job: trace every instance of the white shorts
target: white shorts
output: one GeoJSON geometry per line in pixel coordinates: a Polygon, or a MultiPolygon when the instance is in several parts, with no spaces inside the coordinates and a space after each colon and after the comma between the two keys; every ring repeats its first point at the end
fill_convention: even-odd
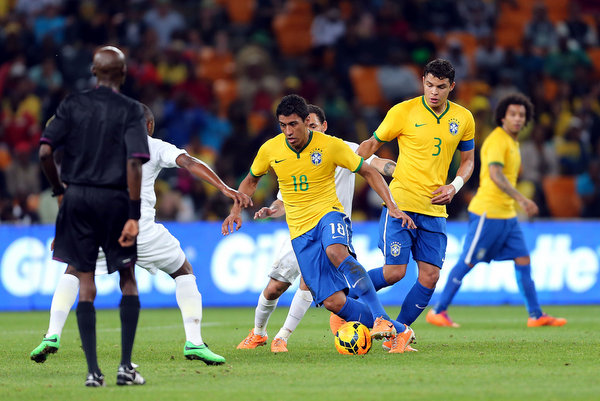
{"type": "MultiPolygon", "coordinates": [[[[136,265],[148,270],[152,274],[156,274],[157,270],[161,270],[170,275],[181,268],[186,258],[178,240],[161,224],[157,223],[152,220],[139,220],[140,231],[137,240],[137,260],[136,265]]],[[[100,248],[96,268],[95,275],[104,274],[107,272],[105,255],[100,248]]]]}
{"type": "Polygon", "coordinates": [[[300,271],[297,259],[291,244],[291,239],[288,237],[282,244],[278,254],[272,266],[272,269],[268,276],[276,280],[292,284],[300,275],[300,271]]]}

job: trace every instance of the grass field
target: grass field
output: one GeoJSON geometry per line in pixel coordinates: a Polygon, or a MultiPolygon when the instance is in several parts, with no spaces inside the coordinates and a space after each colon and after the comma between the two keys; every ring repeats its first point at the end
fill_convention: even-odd
{"type": "MultiPolygon", "coordinates": [[[[598,400],[600,392],[600,306],[547,307],[548,313],[569,318],[566,327],[529,329],[525,325],[523,307],[453,307],[450,315],[463,326],[458,329],[432,327],[424,322],[424,315],[412,326],[416,332],[419,352],[394,355],[386,354],[376,341],[369,355],[361,356],[343,356],[336,352],[328,325],[328,311],[312,308],[289,341],[287,354],[272,354],[268,346],[253,350],[235,350],[236,346],[245,336],[253,323],[253,309],[204,309],[203,337],[213,350],[228,358],[224,366],[207,366],[199,361],[187,361],[182,355],[184,337],[179,310],[142,310],[133,358],[148,383],[143,386],[123,388],[114,385],[120,353],[120,326],[117,310],[100,310],[97,315],[99,363],[107,379],[107,388],[84,388],[86,366],[78,335],[75,314],[71,313],[62,337],[60,350],[41,365],[29,360],[29,352],[39,343],[47,325],[48,312],[1,313],[0,396],[1,401],[16,400],[210,400],[518,400],[598,400]]],[[[270,321],[269,332],[272,338],[284,320],[287,308],[276,309],[270,321]]],[[[393,317],[399,308],[387,308],[393,317]]]]}

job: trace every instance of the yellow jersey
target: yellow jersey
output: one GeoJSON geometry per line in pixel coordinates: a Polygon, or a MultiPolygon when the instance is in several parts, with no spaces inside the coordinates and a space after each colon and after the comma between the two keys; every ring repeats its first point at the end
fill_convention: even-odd
{"type": "Polygon", "coordinates": [[[284,134],[280,134],[264,143],[259,150],[251,166],[250,173],[257,177],[266,174],[269,168],[273,169],[277,177],[286,212],[286,219],[292,240],[315,227],[323,216],[332,211],[345,212],[337,196],[334,176],[337,165],[355,172],[361,168],[363,161],[343,140],[315,131],[310,131],[307,144],[298,153],[290,146],[284,134]]]}
{"type": "Polygon", "coordinates": [[[475,124],[471,112],[458,104],[448,101],[443,113],[439,116],[428,106],[423,95],[398,104],[391,108],[380,125],[374,133],[375,138],[381,142],[389,142],[397,137],[399,152],[397,163],[390,186],[390,190],[400,210],[440,217],[447,217],[446,205],[431,205],[432,192],[446,183],[449,167],[456,149],[463,150],[473,150],[475,124]]]}
{"type": "Polygon", "coordinates": [[[516,184],[521,163],[520,149],[519,142],[499,126],[486,138],[481,149],[481,159],[480,182],[477,192],[470,204],[468,210],[473,213],[481,215],[485,212],[488,218],[508,219],[516,216],[515,200],[499,188],[492,180],[490,176],[489,169],[489,164],[497,164],[503,166],[502,172],[514,187],[516,184]]]}

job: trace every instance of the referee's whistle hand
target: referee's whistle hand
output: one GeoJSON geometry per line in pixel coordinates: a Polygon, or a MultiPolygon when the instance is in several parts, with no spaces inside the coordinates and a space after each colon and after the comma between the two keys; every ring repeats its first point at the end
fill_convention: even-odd
{"type": "Polygon", "coordinates": [[[133,219],[129,219],[125,224],[121,235],[119,239],[119,244],[123,247],[129,247],[135,245],[135,240],[139,232],[139,228],[138,221],[133,219]]]}

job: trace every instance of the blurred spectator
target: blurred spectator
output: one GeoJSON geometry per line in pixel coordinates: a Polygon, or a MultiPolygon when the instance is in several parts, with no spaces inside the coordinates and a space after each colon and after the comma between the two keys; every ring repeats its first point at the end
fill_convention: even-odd
{"type": "Polygon", "coordinates": [[[42,61],[42,63],[34,66],[29,70],[29,78],[31,79],[32,83],[36,85],[38,94],[43,96],[49,92],[60,90],[63,84],[62,75],[56,66],[55,58],[47,58],[42,61]]]}
{"type": "Polygon", "coordinates": [[[542,53],[545,54],[556,47],[557,43],[557,34],[555,26],[549,19],[547,9],[544,3],[540,2],[534,6],[532,20],[525,26],[525,39],[531,41],[533,48],[542,53]]]}
{"type": "Polygon", "coordinates": [[[456,2],[452,0],[426,0],[424,3],[424,14],[427,15],[430,24],[429,29],[437,34],[442,35],[447,32],[459,27],[461,22],[456,2]]]}
{"type": "Polygon", "coordinates": [[[577,117],[572,117],[569,125],[564,137],[555,138],[555,144],[556,152],[559,158],[560,173],[566,175],[576,175],[581,174],[586,170],[589,154],[582,137],[583,131],[583,122],[577,117]]]}
{"type": "Polygon", "coordinates": [[[581,11],[581,6],[575,1],[568,2],[568,16],[566,20],[562,21],[557,24],[557,30],[558,34],[574,41],[578,44],[580,48],[586,49],[597,44],[597,38],[596,33],[587,23],[583,18],[581,11]]]}
{"type": "Polygon", "coordinates": [[[575,40],[569,39],[565,36],[561,35],[558,40],[558,45],[556,49],[550,52],[545,61],[545,70],[550,76],[559,80],[570,84],[574,82],[576,67],[584,67],[590,72],[592,68],[590,60],[585,51],[583,51],[575,40]]]}
{"type": "Polygon", "coordinates": [[[494,6],[492,2],[481,0],[463,0],[458,2],[457,1],[458,12],[464,22],[466,29],[466,31],[478,38],[490,37],[493,33],[494,23],[494,19],[493,17],[495,13],[494,6]]]}
{"type": "Polygon", "coordinates": [[[596,218],[600,217],[600,159],[595,158],[590,161],[586,171],[576,177],[576,189],[583,202],[583,206],[582,217],[591,217],[596,218]]]}
{"type": "Polygon", "coordinates": [[[30,194],[37,194],[41,190],[39,165],[33,162],[33,157],[32,150],[35,147],[26,142],[19,142],[14,149],[14,157],[12,161],[6,169],[6,182],[8,194],[15,198],[24,199],[30,194]]]}
{"type": "Polygon", "coordinates": [[[144,16],[144,21],[148,29],[154,30],[157,34],[158,38],[158,46],[161,48],[166,48],[170,42],[172,36],[175,32],[184,30],[186,26],[182,15],[171,7],[170,0],[155,0],[155,6],[148,10],[144,16]]]}
{"type": "Polygon", "coordinates": [[[485,81],[491,85],[495,85],[498,81],[498,73],[504,62],[504,50],[498,46],[497,47],[495,36],[490,35],[483,38],[482,41],[483,45],[477,48],[474,61],[477,78],[485,81]]]}
{"type": "Polygon", "coordinates": [[[34,18],[33,31],[37,42],[41,43],[46,36],[51,36],[54,42],[59,45],[63,44],[66,25],[67,21],[65,17],[61,13],[60,2],[56,1],[45,1],[46,5],[42,9],[39,15],[34,18]]]}
{"type": "Polygon", "coordinates": [[[346,28],[345,23],[340,17],[340,12],[338,8],[330,7],[324,12],[316,16],[313,20],[311,28],[311,34],[313,47],[318,48],[323,47],[327,47],[335,45],[339,39],[343,36],[346,28]]]}
{"type": "Polygon", "coordinates": [[[408,58],[402,50],[397,50],[392,52],[387,63],[379,68],[377,76],[378,82],[386,99],[391,105],[418,95],[421,91],[421,81],[414,71],[414,70],[407,66],[408,58]]]}
{"type": "Polygon", "coordinates": [[[451,62],[455,69],[455,82],[459,83],[463,81],[469,77],[471,72],[471,65],[466,55],[464,54],[462,45],[460,41],[453,38],[448,41],[446,50],[442,51],[439,57],[445,59],[451,62]]]}

